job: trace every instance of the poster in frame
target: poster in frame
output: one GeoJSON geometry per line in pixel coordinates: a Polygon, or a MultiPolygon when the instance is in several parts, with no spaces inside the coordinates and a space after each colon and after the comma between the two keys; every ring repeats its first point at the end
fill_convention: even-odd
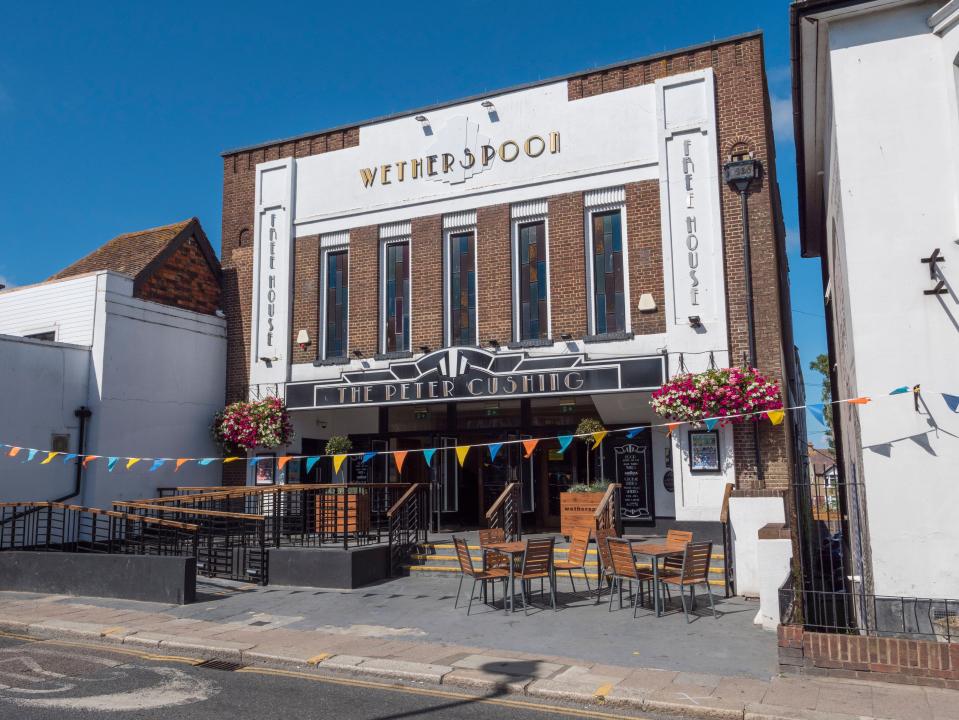
{"type": "Polygon", "coordinates": [[[721,466],[719,440],[719,433],[715,431],[690,431],[688,435],[689,441],[689,452],[690,472],[713,473],[721,471],[721,466]]]}
{"type": "Polygon", "coordinates": [[[260,458],[256,464],[254,473],[254,484],[259,486],[262,485],[271,485],[275,483],[275,475],[276,455],[273,453],[258,453],[256,457],[260,458]]]}

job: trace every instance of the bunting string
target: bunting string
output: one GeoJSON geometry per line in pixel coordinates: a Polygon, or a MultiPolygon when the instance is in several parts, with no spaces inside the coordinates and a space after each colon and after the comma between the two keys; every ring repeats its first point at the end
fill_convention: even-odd
{"type": "MultiPolygon", "coordinates": [[[[825,407],[842,405],[863,406],[877,399],[919,393],[919,387],[903,385],[882,396],[864,396],[817,403],[811,403],[778,409],[735,414],[692,421],[673,421],[632,426],[581,434],[569,434],[531,438],[500,440],[469,445],[445,446],[415,450],[368,451],[327,455],[297,455],[263,456],[244,458],[240,456],[159,458],[140,456],[107,456],[86,453],[81,454],[31,448],[0,442],[0,457],[17,458],[23,463],[29,463],[39,455],[43,458],[38,464],[46,465],[62,454],[64,464],[76,459],[86,468],[91,461],[106,460],[107,469],[111,473],[119,462],[129,471],[144,460],[148,466],[148,472],[154,472],[168,463],[173,463],[175,473],[190,462],[204,467],[217,463],[226,464],[246,459],[249,466],[255,467],[260,461],[275,460],[281,469],[292,460],[306,460],[305,469],[308,474],[320,459],[331,458],[336,473],[347,458],[357,458],[364,464],[380,456],[391,456],[399,473],[409,453],[421,453],[427,465],[431,467],[436,451],[454,450],[460,466],[464,465],[471,448],[485,448],[491,461],[495,461],[504,446],[522,444],[525,458],[530,458],[537,447],[544,441],[556,441],[559,445],[559,452],[564,453],[575,439],[592,440],[591,449],[597,449],[608,435],[624,434],[626,439],[635,439],[641,432],[659,430],[669,436],[682,426],[703,427],[710,430],[736,419],[765,417],[774,426],[782,425],[788,412],[807,411],[823,425],[825,407]]],[[[940,393],[950,412],[959,413],[959,395],[940,393]]]]}

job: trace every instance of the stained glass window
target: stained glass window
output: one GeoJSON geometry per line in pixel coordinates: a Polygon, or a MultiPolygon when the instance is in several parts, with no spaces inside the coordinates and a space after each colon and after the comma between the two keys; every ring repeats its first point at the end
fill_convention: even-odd
{"type": "Polygon", "coordinates": [[[594,332],[598,334],[625,331],[625,301],[621,214],[620,210],[592,214],[592,254],[594,317],[594,332]]]}
{"type": "Polygon", "coordinates": [[[518,264],[519,316],[520,340],[545,339],[548,335],[548,315],[547,304],[548,282],[546,267],[545,222],[539,221],[518,226],[518,264]]]}
{"type": "Polygon", "coordinates": [[[410,280],[409,247],[408,241],[390,243],[385,246],[384,289],[385,313],[385,352],[408,351],[410,347],[410,280]]]}
{"type": "Polygon", "coordinates": [[[348,281],[348,250],[334,251],[326,254],[327,266],[325,296],[325,347],[326,357],[343,357],[347,355],[348,281]]]}
{"type": "Polygon", "coordinates": [[[464,232],[449,235],[449,293],[450,345],[477,345],[476,310],[475,238],[474,232],[464,232]]]}

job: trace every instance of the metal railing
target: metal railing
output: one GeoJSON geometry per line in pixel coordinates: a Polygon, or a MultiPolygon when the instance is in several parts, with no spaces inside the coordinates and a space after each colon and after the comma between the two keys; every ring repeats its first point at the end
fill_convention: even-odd
{"type": "Polygon", "coordinates": [[[522,507],[521,488],[520,483],[509,483],[487,511],[485,515],[487,527],[492,528],[500,528],[504,530],[505,535],[508,539],[517,540],[522,537],[522,524],[521,517],[522,507]]]}
{"type": "Polygon", "coordinates": [[[429,498],[428,491],[431,486],[427,483],[418,483],[410,486],[387,511],[390,575],[396,576],[418,546],[426,542],[429,519],[429,498]]]}
{"type": "Polygon", "coordinates": [[[73,552],[84,553],[197,556],[198,527],[191,523],[170,521],[121,512],[50,502],[29,503],[0,503],[0,551],[27,550],[49,552],[73,552]]]}
{"type": "Polygon", "coordinates": [[[724,583],[725,597],[730,597],[735,594],[734,584],[735,580],[734,560],[731,526],[729,520],[729,502],[734,487],[733,483],[726,483],[720,513],[720,522],[722,526],[722,536],[724,564],[724,583]]]}
{"type": "Polygon", "coordinates": [[[622,535],[622,524],[620,511],[621,505],[621,485],[617,483],[610,483],[594,514],[595,530],[612,530],[618,535],[622,535]]]}

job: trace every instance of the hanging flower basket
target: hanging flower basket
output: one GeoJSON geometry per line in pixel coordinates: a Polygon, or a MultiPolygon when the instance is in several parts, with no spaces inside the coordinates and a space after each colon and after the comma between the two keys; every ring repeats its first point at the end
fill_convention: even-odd
{"type": "Polygon", "coordinates": [[[783,409],[779,385],[767,379],[755,368],[734,368],[708,370],[697,374],[687,373],[676,375],[652,394],[651,405],[656,413],[669,420],[695,422],[708,418],[726,418],[726,422],[740,423],[750,419],[760,419],[762,411],[783,409]]]}
{"type": "Polygon", "coordinates": [[[216,414],[211,429],[214,440],[228,454],[238,454],[258,447],[273,448],[293,442],[294,434],[292,423],[283,401],[278,398],[268,398],[258,401],[248,402],[242,401],[231,404],[216,414]]]}

